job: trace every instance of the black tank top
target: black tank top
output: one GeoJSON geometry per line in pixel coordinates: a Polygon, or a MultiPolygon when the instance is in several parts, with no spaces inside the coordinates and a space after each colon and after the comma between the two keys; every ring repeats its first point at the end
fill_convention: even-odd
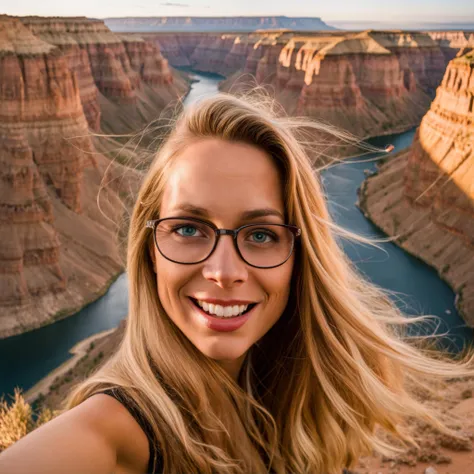
{"type": "MultiPolygon", "coordinates": [[[[163,474],[164,469],[162,456],[157,446],[157,443],[151,427],[148,422],[141,413],[137,405],[128,397],[124,396],[123,392],[118,387],[100,392],[111,396],[125,406],[143,430],[147,437],[149,442],[149,446],[150,456],[146,474],[163,474]],[[156,462],[154,470],[153,468],[155,457],[156,458],[156,462]]],[[[343,470],[342,474],[357,474],[347,470],[343,470]]]]}
{"type": "Polygon", "coordinates": [[[113,388],[100,392],[111,396],[121,403],[125,407],[138,423],[148,438],[150,455],[146,474],[162,474],[164,469],[162,456],[159,451],[153,431],[147,420],[143,416],[140,411],[138,406],[118,388],[113,388]],[[155,457],[156,461],[155,468],[153,469],[155,457]]]}

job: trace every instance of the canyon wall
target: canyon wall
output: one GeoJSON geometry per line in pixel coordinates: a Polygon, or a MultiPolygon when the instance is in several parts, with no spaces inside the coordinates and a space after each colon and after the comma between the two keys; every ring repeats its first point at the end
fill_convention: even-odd
{"type": "Polygon", "coordinates": [[[157,45],[146,41],[138,36],[128,37],[119,36],[110,31],[101,20],[90,20],[82,17],[70,18],[21,17],[21,21],[37,37],[58,47],[67,57],[70,69],[77,75],[83,108],[91,128],[95,130],[101,129],[107,133],[129,133],[145,126],[156,117],[169,102],[186,93],[188,86],[180,74],[170,68],[167,60],[162,55],[157,45]]]}
{"type": "MultiPolygon", "coordinates": [[[[179,75],[172,73],[154,45],[138,40],[118,44],[109,37],[102,22],[77,19],[14,18],[2,15],[0,19],[0,332],[0,338],[20,333],[49,323],[74,312],[103,293],[112,281],[123,269],[123,260],[117,244],[118,225],[129,205],[126,200],[137,188],[142,175],[134,169],[128,169],[116,161],[112,162],[96,150],[101,138],[91,138],[89,130],[100,131],[106,113],[100,104],[105,101],[142,111],[144,98],[158,97],[163,106],[184,94],[187,86],[179,75]],[[96,36],[92,42],[91,30],[96,36]]],[[[100,145],[104,149],[120,145],[109,140],[100,145]]],[[[155,116],[161,111],[154,98],[155,116]]]]}
{"type": "Polygon", "coordinates": [[[424,117],[416,134],[414,142],[410,149],[386,161],[380,168],[378,174],[367,179],[361,191],[361,206],[370,218],[389,235],[396,235],[398,244],[435,267],[443,278],[451,285],[457,294],[457,307],[469,325],[474,327],[474,270],[472,264],[474,260],[474,53],[470,52],[451,60],[430,109],[424,117]]]}
{"type": "Polygon", "coordinates": [[[471,43],[470,34],[462,32],[439,32],[367,31],[356,33],[333,31],[304,32],[277,30],[248,33],[179,33],[147,34],[146,39],[158,45],[171,64],[190,67],[196,70],[222,74],[227,78],[220,85],[222,91],[243,92],[261,85],[276,97],[290,115],[303,115],[328,122],[352,133],[361,138],[399,132],[417,126],[428,109],[451,57],[471,43]]]}

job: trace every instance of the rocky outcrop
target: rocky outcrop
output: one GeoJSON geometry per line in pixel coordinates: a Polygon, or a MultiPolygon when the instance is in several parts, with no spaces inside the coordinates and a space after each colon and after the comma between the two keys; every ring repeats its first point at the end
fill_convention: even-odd
{"type": "Polygon", "coordinates": [[[130,103],[136,100],[135,90],[139,84],[139,76],[131,66],[123,43],[120,38],[109,30],[102,21],[83,18],[65,18],[25,17],[21,21],[30,28],[33,33],[48,38],[53,38],[58,35],[61,39],[65,37],[74,42],[85,52],[89,60],[91,71],[96,85],[100,92],[109,99],[123,103],[130,103]]]}
{"type": "Polygon", "coordinates": [[[100,109],[98,101],[98,91],[92,73],[88,56],[87,51],[81,48],[78,42],[74,37],[74,33],[69,31],[73,24],[71,20],[62,20],[56,19],[52,20],[36,17],[23,17],[22,22],[36,37],[41,39],[47,43],[55,46],[62,52],[67,62],[69,69],[75,74],[80,94],[82,106],[90,128],[95,131],[100,130],[100,109]]]}
{"type": "Polygon", "coordinates": [[[176,17],[170,16],[168,17],[153,17],[145,18],[141,17],[109,18],[105,19],[105,23],[111,30],[119,32],[151,32],[155,31],[172,32],[251,32],[257,30],[280,29],[289,29],[303,31],[334,30],[335,28],[329,26],[317,17],[297,17],[275,16],[215,17],[191,17],[187,16],[176,17]]]}
{"type": "Polygon", "coordinates": [[[368,179],[362,190],[361,204],[372,220],[388,234],[398,236],[397,243],[435,267],[444,279],[449,282],[458,295],[457,306],[468,324],[474,328],[474,274],[472,264],[474,260],[474,54],[470,53],[451,61],[431,107],[421,122],[411,149],[391,159],[381,167],[378,174],[368,179]]]}
{"type": "Polygon", "coordinates": [[[138,73],[143,82],[151,86],[159,86],[173,84],[174,78],[168,65],[168,61],[163,57],[158,47],[152,43],[148,42],[137,36],[132,37],[123,35],[122,39],[133,70],[138,73]]]}
{"type": "MultiPolygon", "coordinates": [[[[442,79],[448,63],[451,58],[445,57],[440,46],[429,34],[422,32],[386,31],[368,31],[368,35],[393,54],[397,59],[402,70],[409,71],[413,78],[421,88],[433,98],[436,90],[442,79]]],[[[406,82],[413,79],[410,77],[406,77],[406,82]]]]}
{"type": "MultiPolygon", "coordinates": [[[[307,33],[276,30],[250,33],[193,34],[189,33],[149,33],[144,37],[158,45],[172,64],[191,67],[196,70],[221,74],[227,77],[220,85],[222,91],[240,92],[254,88],[259,85],[269,89],[290,114],[305,115],[331,123],[362,138],[398,132],[417,126],[428,109],[448,63],[441,38],[432,33],[395,31],[368,31],[357,33],[323,31],[307,33]]],[[[450,44],[452,49],[464,47],[467,41],[464,33],[453,33],[450,44]]]]}
{"type": "Polygon", "coordinates": [[[433,31],[428,33],[433,40],[438,44],[446,60],[449,61],[458,55],[459,51],[468,48],[474,47],[474,35],[472,32],[462,31],[433,31]]]}
{"type": "MultiPolygon", "coordinates": [[[[122,145],[96,137],[92,140],[88,128],[98,129],[98,120],[111,115],[111,110],[99,109],[102,104],[119,106],[123,90],[97,87],[99,62],[91,68],[90,52],[107,50],[98,43],[86,48],[81,46],[90,39],[85,19],[62,19],[15,18],[2,15],[0,21],[0,334],[2,338],[44,325],[74,312],[103,293],[116,275],[123,270],[123,262],[117,243],[118,224],[130,204],[128,199],[138,185],[142,175],[133,168],[122,167],[116,150],[126,151],[122,145]],[[113,163],[97,150],[99,145],[101,152],[112,151],[113,163]],[[104,96],[104,91],[110,91],[115,102],[104,96]]],[[[141,119],[153,113],[156,117],[169,102],[180,96],[180,86],[176,86],[173,75],[153,45],[131,43],[128,50],[121,41],[124,62],[130,69],[128,76],[136,78],[132,91],[135,95],[133,105],[126,100],[122,106],[127,112],[133,108],[141,119]],[[154,61],[150,61],[145,54],[153,51],[154,61]]],[[[108,62],[104,62],[108,84],[113,84],[108,62]]],[[[92,22],[92,29],[101,27],[92,22]]],[[[116,117],[125,121],[117,112],[116,117]]]]}
{"type": "MultiPolygon", "coordinates": [[[[175,67],[187,67],[191,66],[190,58],[196,47],[207,34],[191,33],[182,33],[178,34],[174,33],[150,34],[144,33],[139,35],[159,47],[162,53],[168,60],[171,65],[175,67]]],[[[133,36],[133,34],[128,34],[125,36],[133,36]]]]}
{"type": "Polygon", "coordinates": [[[183,95],[187,89],[187,83],[174,71],[170,70],[167,60],[161,55],[159,47],[137,36],[124,37],[115,34],[100,20],[92,20],[82,17],[70,18],[22,17],[20,21],[36,35],[45,41],[55,45],[70,58],[70,67],[77,75],[84,110],[93,129],[100,127],[107,133],[129,133],[146,125],[160,114],[161,110],[172,100],[183,95]],[[81,68],[75,67],[75,56],[81,57],[81,68]],[[101,118],[99,125],[97,116],[100,112],[101,118]]]}
{"type": "MultiPolygon", "coordinates": [[[[254,75],[257,83],[268,87],[289,113],[308,116],[325,121],[349,131],[362,138],[405,130],[417,125],[429,106],[431,99],[427,89],[412,69],[409,61],[383,45],[372,31],[355,34],[343,33],[302,35],[287,33],[261,36],[250,51],[244,68],[222,83],[222,90],[245,90],[249,83],[249,74],[254,75]]],[[[439,48],[434,45],[442,58],[439,48]]]]}

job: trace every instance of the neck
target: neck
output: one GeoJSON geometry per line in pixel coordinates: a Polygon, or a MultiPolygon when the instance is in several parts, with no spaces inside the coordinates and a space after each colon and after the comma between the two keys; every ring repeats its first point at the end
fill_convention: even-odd
{"type": "Polygon", "coordinates": [[[247,353],[245,353],[237,359],[233,360],[219,360],[218,362],[221,367],[233,378],[236,383],[238,383],[239,377],[242,367],[244,361],[247,353]]]}

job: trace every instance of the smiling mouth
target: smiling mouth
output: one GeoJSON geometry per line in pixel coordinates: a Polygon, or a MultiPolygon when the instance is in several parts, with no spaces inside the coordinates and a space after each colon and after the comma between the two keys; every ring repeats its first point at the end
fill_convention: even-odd
{"type": "MultiPolygon", "coordinates": [[[[243,311],[239,311],[237,315],[235,310],[233,314],[229,315],[223,315],[215,314],[221,312],[221,308],[227,308],[220,305],[216,305],[210,304],[206,306],[201,306],[196,298],[188,297],[196,307],[205,313],[209,316],[216,318],[223,319],[231,319],[240,317],[244,315],[253,309],[258,303],[254,303],[242,306],[247,306],[243,311]]],[[[233,308],[237,308],[234,305],[233,308]]]]}

